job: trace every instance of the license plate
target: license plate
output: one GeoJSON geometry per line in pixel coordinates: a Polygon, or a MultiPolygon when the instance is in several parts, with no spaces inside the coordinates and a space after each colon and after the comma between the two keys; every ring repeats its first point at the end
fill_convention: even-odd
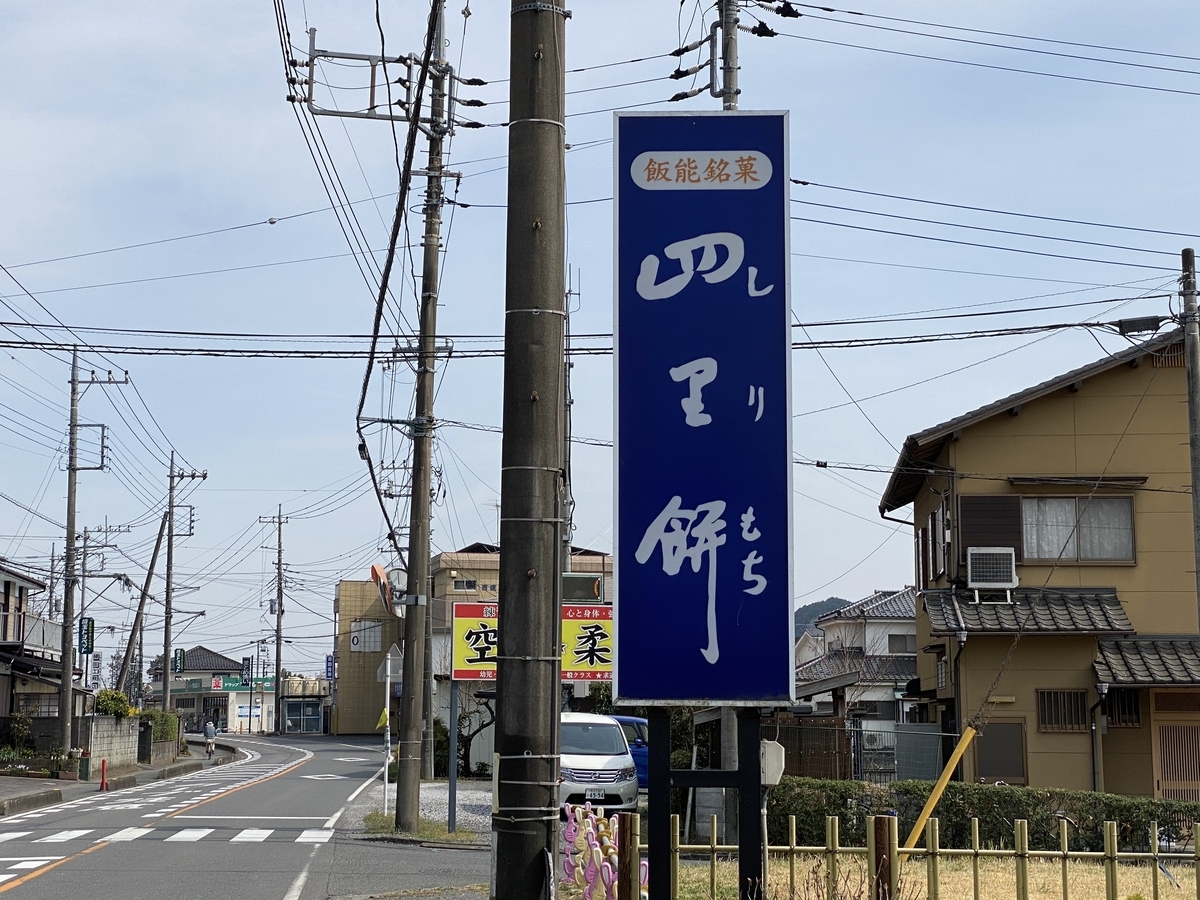
{"type": "Polygon", "coordinates": [[[602,788],[590,788],[585,790],[585,800],[603,800],[605,796],[605,790],[602,788]]]}

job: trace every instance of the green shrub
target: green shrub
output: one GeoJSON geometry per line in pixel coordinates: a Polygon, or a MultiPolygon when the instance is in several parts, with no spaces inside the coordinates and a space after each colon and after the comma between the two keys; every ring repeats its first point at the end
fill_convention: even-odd
{"type": "MultiPolygon", "coordinates": [[[[1157,821],[1161,838],[1184,844],[1190,837],[1192,823],[1200,820],[1200,803],[1057,789],[952,782],[948,785],[933,813],[939,820],[940,841],[943,847],[970,848],[972,817],[978,819],[982,847],[1012,848],[1014,820],[1027,820],[1030,850],[1058,850],[1060,821],[1067,820],[1070,849],[1094,851],[1103,850],[1103,822],[1117,821],[1119,843],[1123,849],[1145,850],[1150,846],[1150,824],[1157,821]]],[[[866,816],[897,814],[901,841],[906,838],[932,789],[932,781],[900,781],[882,785],[853,781],[823,780],[785,776],[771,793],[768,806],[768,825],[771,843],[787,844],[789,815],[796,815],[797,841],[806,846],[825,845],[825,816],[840,816],[840,838],[845,845],[864,846],[866,816]]]]}
{"type": "Polygon", "coordinates": [[[128,716],[130,711],[129,703],[124,693],[111,689],[102,689],[96,694],[94,708],[97,715],[111,715],[119,720],[128,716]]]}
{"type": "Polygon", "coordinates": [[[152,740],[158,741],[176,740],[178,733],[178,716],[174,713],[151,709],[139,712],[139,719],[143,722],[151,722],[153,726],[152,740]]]}

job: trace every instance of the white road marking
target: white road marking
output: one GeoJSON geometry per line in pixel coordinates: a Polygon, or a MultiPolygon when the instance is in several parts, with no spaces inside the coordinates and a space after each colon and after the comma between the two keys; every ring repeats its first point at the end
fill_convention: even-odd
{"type": "Polygon", "coordinates": [[[225,821],[230,820],[271,821],[286,821],[319,820],[325,817],[319,816],[236,816],[214,815],[179,815],[172,818],[178,819],[217,820],[225,821]]]}
{"type": "Polygon", "coordinates": [[[273,829],[259,829],[249,828],[243,830],[233,837],[229,842],[262,842],[273,833],[273,829]]]}
{"type": "Polygon", "coordinates": [[[35,843],[46,842],[65,842],[73,840],[92,832],[94,829],[77,829],[75,830],[65,830],[34,841],[35,843]]]}
{"type": "Polygon", "coordinates": [[[48,860],[29,860],[17,863],[6,867],[10,870],[21,870],[38,868],[48,863],[48,860]]]}
{"type": "Polygon", "coordinates": [[[314,780],[337,780],[344,779],[348,776],[339,775],[330,773],[323,773],[325,774],[303,775],[299,777],[314,780]]]}
{"type": "Polygon", "coordinates": [[[4,874],[0,876],[0,883],[1,883],[17,876],[14,874],[4,874]]]}
{"type": "Polygon", "coordinates": [[[371,761],[370,759],[361,757],[344,757],[340,758],[335,758],[334,762],[335,761],[344,762],[358,762],[371,761]]]}
{"type": "Polygon", "coordinates": [[[18,831],[14,832],[10,832],[0,833],[0,842],[11,840],[31,834],[33,832],[25,831],[18,831]]]}
{"type": "Polygon", "coordinates": [[[184,829],[166,838],[165,841],[195,842],[201,840],[213,831],[213,829],[195,828],[190,829],[184,829]]]}
{"type": "Polygon", "coordinates": [[[282,900],[299,900],[307,879],[312,860],[320,846],[314,846],[312,853],[303,868],[285,894],[282,900]]]}
{"type": "Polygon", "coordinates": [[[154,831],[156,829],[141,827],[129,827],[115,833],[104,839],[99,839],[96,843],[104,841],[115,842],[122,842],[135,840],[154,831]]]}
{"type": "Polygon", "coordinates": [[[347,807],[356,799],[359,794],[383,774],[384,769],[381,765],[379,772],[373,775],[362,783],[347,799],[346,803],[335,813],[330,818],[326,820],[323,827],[327,829],[332,829],[347,807]]]}
{"type": "Polygon", "coordinates": [[[333,831],[325,829],[305,829],[294,841],[298,843],[326,843],[333,835],[333,831]]]}

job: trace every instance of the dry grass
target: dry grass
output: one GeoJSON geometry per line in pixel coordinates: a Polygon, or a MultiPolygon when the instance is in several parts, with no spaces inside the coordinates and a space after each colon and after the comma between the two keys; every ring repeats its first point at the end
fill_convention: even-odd
{"type": "MultiPolygon", "coordinates": [[[[767,900],[826,900],[826,876],[823,858],[796,856],[794,894],[791,890],[787,857],[772,858],[767,900]]],[[[1017,897],[1014,860],[984,858],[980,860],[980,889],[977,900],[1004,900],[1017,897]]],[[[1103,866],[1099,860],[1068,862],[1068,895],[1071,900],[1103,900],[1105,893],[1103,866]]],[[[975,898],[971,860],[963,858],[940,859],[939,895],[946,900],[971,900],[975,898]]],[[[1061,862],[1035,859],[1029,861],[1029,900],[1063,900],[1061,862]]],[[[842,857],[839,862],[837,900],[868,900],[869,890],[864,857],[842,857]]],[[[679,900],[710,900],[710,874],[708,861],[681,860],[679,870],[679,900]]],[[[1118,879],[1118,898],[1125,900],[1139,896],[1145,900],[1154,898],[1150,865],[1120,865],[1118,879]]],[[[1174,863],[1166,866],[1179,884],[1179,890],[1160,871],[1158,892],[1161,898],[1196,897],[1194,871],[1190,865],[1174,863]]],[[[928,896],[926,861],[917,859],[905,864],[902,874],[899,900],[922,900],[928,896]]],[[[718,861],[715,900],[737,900],[737,861],[718,861]]]]}
{"type": "MultiPolygon", "coordinates": [[[[422,840],[467,843],[473,842],[476,834],[461,828],[453,833],[448,832],[445,823],[421,818],[417,834],[404,836],[418,838],[422,840]]],[[[363,819],[363,826],[366,833],[378,835],[402,835],[395,827],[394,815],[382,813],[381,809],[366,813],[363,819]]]]}

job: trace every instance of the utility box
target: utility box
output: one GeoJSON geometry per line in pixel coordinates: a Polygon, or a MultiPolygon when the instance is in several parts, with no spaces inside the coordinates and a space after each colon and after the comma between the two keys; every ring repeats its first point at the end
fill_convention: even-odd
{"type": "Polygon", "coordinates": [[[784,771],[785,761],[785,750],[782,744],[776,741],[769,741],[765,740],[760,742],[760,760],[761,782],[762,786],[774,786],[778,784],[784,771]]]}

